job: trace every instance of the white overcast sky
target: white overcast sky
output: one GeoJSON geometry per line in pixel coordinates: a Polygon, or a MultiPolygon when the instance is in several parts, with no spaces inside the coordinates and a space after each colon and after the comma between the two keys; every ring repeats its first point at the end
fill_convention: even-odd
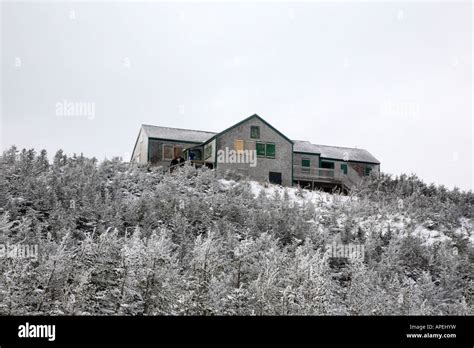
{"type": "Polygon", "coordinates": [[[11,146],[46,149],[51,156],[60,148],[69,154],[80,153],[102,159],[116,156],[129,157],[141,123],[184,128],[219,131],[256,112],[290,138],[321,144],[366,148],[381,161],[383,171],[393,174],[415,173],[425,181],[468,190],[473,188],[472,51],[472,4],[468,2],[380,2],[248,2],[243,3],[193,2],[86,2],[78,3],[56,2],[2,2],[1,7],[1,151],[11,146]],[[56,103],[64,101],[95,103],[95,117],[56,115],[56,103]]]}

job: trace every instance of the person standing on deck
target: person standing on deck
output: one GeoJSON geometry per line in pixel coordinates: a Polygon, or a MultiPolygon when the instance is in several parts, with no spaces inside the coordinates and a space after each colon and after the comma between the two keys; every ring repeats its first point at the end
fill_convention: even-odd
{"type": "Polygon", "coordinates": [[[176,167],[179,163],[179,162],[178,158],[174,157],[172,161],[170,163],[170,173],[174,171],[176,168],[176,167]]]}

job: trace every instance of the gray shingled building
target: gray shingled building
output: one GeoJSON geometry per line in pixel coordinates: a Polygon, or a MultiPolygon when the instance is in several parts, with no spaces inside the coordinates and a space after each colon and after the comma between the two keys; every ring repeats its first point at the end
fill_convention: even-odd
{"type": "Polygon", "coordinates": [[[219,133],[146,125],[142,125],[135,144],[131,160],[136,163],[157,165],[169,168],[173,160],[180,157],[196,166],[205,166],[218,170],[229,170],[237,172],[253,180],[275,183],[286,186],[299,185],[303,187],[330,190],[336,188],[348,190],[365,176],[380,170],[380,162],[366,150],[313,144],[308,141],[291,140],[259,116],[255,114],[243,120],[219,133]]]}

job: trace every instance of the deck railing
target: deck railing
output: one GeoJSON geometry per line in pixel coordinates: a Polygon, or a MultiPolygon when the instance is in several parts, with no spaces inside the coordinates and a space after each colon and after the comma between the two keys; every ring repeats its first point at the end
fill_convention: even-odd
{"type": "Polygon", "coordinates": [[[294,180],[309,181],[318,181],[331,182],[344,185],[349,188],[355,186],[360,182],[361,178],[359,174],[355,170],[349,166],[348,167],[347,174],[338,169],[314,168],[315,167],[305,167],[298,165],[293,165],[293,176],[294,180]]]}
{"type": "Polygon", "coordinates": [[[305,167],[298,165],[293,165],[293,173],[294,177],[305,179],[314,179],[312,180],[318,179],[337,180],[341,180],[341,172],[337,171],[333,169],[319,168],[309,167],[305,167]]]}
{"type": "Polygon", "coordinates": [[[205,161],[197,160],[187,160],[187,161],[173,165],[168,167],[163,170],[163,173],[171,173],[177,169],[177,168],[182,167],[185,165],[187,165],[197,167],[201,167],[206,165],[206,163],[205,161]]]}

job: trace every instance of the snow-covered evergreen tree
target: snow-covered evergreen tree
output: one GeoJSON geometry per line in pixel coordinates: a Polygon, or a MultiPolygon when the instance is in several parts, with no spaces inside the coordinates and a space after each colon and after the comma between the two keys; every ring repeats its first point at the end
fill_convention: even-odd
{"type": "Polygon", "coordinates": [[[347,196],[249,182],[239,176],[185,166],[168,175],[156,167],[123,163],[118,159],[99,161],[79,155],[66,156],[60,149],[49,164],[46,151],[20,150],[13,147],[0,156],[0,247],[21,244],[38,246],[39,259],[13,257],[0,253],[0,314],[133,315],[163,315],[186,314],[209,315],[314,315],[350,314],[359,315],[473,314],[474,194],[425,184],[415,176],[390,177],[384,174],[368,177],[347,196]],[[326,252],[327,243],[364,245],[363,259],[339,258],[326,252]]]}

